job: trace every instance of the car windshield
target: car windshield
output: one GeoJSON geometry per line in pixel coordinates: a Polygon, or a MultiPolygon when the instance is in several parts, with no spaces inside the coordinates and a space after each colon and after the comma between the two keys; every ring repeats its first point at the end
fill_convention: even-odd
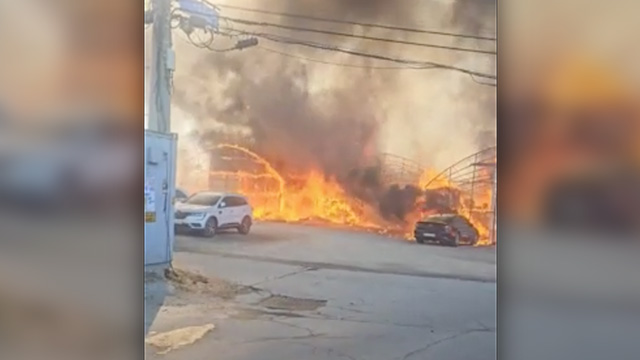
{"type": "Polygon", "coordinates": [[[187,205],[188,204],[199,205],[212,206],[216,204],[220,199],[221,198],[219,195],[206,193],[200,193],[192,196],[186,200],[187,205]]]}

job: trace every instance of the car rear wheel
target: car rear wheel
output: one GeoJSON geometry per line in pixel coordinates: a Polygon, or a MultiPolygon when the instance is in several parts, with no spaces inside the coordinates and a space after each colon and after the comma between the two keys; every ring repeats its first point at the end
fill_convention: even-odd
{"type": "Polygon", "coordinates": [[[208,219],[205,225],[204,234],[205,236],[209,237],[213,237],[216,235],[217,229],[218,224],[216,219],[212,217],[208,219]]]}
{"type": "Polygon", "coordinates": [[[239,233],[245,235],[249,233],[250,232],[251,224],[252,226],[251,219],[247,216],[245,216],[242,221],[239,227],[238,228],[239,233]]]}

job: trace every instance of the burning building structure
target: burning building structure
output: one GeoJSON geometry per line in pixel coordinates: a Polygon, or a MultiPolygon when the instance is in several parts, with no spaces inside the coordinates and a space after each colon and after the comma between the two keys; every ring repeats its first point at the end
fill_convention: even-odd
{"type": "MultiPolygon", "coordinates": [[[[371,58],[359,58],[339,53],[274,43],[267,40],[259,47],[241,52],[220,53],[203,51],[183,42],[176,42],[177,61],[173,97],[173,118],[183,146],[189,145],[194,158],[207,154],[209,166],[177,175],[181,180],[196,176],[208,180],[209,188],[239,191],[251,195],[258,218],[288,221],[319,221],[386,231],[408,232],[419,212],[416,205],[424,196],[424,169],[443,169],[462,157],[495,143],[495,88],[478,85],[467,74],[438,69],[418,70],[407,67],[396,68],[371,58]]],[[[361,21],[391,23],[401,18],[406,26],[447,28],[452,31],[478,33],[495,24],[495,1],[438,3],[373,1],[283,1],[273,3],[271,10],[289,13],[322,14],[326,17],[347,17],[361,21]],[[416,15],[425,13],[433,14],[427,20],[416,15]]],[[[493,56],[350,39],[333,36],[305,34],[305,39],[370,53],[387,53],[408,58],[426,59],[491,73],[496,66],[493,56]]],[[[338,23],[301,23],[300,19],[236,12],[224,8],[227,16],[292,26],[317,26],[325,30],[425,41],[424,35],[338,23]]],[[[470,38],[442,37],[442,45],[492,48],[492,42],[470,38]]],[[[281,36],[303,35],[270,28],[281,36]]],[[[230,24],[231,30],[246,30],[246,25],[230,24]]]]}

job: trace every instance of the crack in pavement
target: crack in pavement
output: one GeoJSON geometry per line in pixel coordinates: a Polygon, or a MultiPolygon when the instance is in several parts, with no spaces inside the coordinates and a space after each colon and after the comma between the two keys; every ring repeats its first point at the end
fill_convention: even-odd
{"type": "Polygon", "coordinates": [[[327,306],[327,308],[331,308],[353,313],[358,314],[369,315],[374,314],[374,312],[361,310],[345,307],[333,305],[329,306],[327,306]]]}
{"type": "Polygon", "coordinates": [[[268,321],[284,326],[304,331],[308,334],[303,335],[285,336],[263,337],[245,341],[241,342],[244,344],[248,344],[255,343],[272,341],[291,340],[304,340],[316,338],[331,339],[344,339],[344,336],[328,336],[328,334],[322,333],[318,333],[314,332],[311,328],[289,323],[282,321],[280,321],[274,318],[269,318],[268,321]]]}
{"type": "MultiPolygon", "coordinates": [[[[387,321],[380,321],[356,319],[345,317],[336,317],[318,312],[311,314],[303,312],[265,310],[258,306],[259,307],[250,306],[252,307],[240,307],[240,309],[244,309],[257,315],[263,315],[268,316],[269,319],[282,318],[292,318],[327,321],[334,321],[359,324],[367,324],[399,327],[415,329],[433,329],[432,324],[412,324],[398,323],[387,321]]],[[[326,307],[331,309],[331,306],[326,307]]]]}
{"type": "Polygon", "coordinates": [[[321,262],[293,260],[289,259],[281,259],[264,256],[236,254],[223,252],[206,248],[202,246],[180,244],[175,246],[175,252],[189,252],[217,256],[224,258],[239,259],[281,264],[313,269],[318,270],[322,269],[331,270],[392,275],[409,276],[413,277],[445,279],[476,282],[487,283],[496,283],[496,279],[475,275],[461,275],[441,273],[429,271],[398,269],[389,269],[385,270],[344,264],[337,264],[321,262]]]}
{"type": "Polygon", "coordinates": [[[452,335],[432,342],[423,347],[419,348],[408,353],[401,357],[401,360],[407,360],[412,356],[427,351],[433,347],[439,344],[457,339],[458,338],[472,333],[483,332],[494,332],[496,331],[488,328],[483,328],[481,329],[469,329],[452,335]]]}
{"type": "Polygon", "coordinates": [[[316,336],[320,334],[317,334],[311,329],[307,327],[302,326],[288,323],[283,321],[276,320],[275,318],[269,318],[268,320],[271,322],[279,324],[285,326],[305,331],[308,333],[307,336],[316,336]]]}
{"type": "Polygon", "coordinates": [[[331,321],[335,321],[353,323],[369,324],[389,326],[409,328],[420,329],[432,329],[431,325],[407,324],[384,321],[359,320],[356,319],[342,318],[318,317],[308,317],[311,319],[331,321]]]}
{"type": "Polygon", "coordinates": [[[316,313],[316,316],[308,314],[304,314],[292,312],[281,312],[276,313],[272,312],[265,312],[265,314],[269,314],[275,317],[302,318],[313,320],[317,320],[332,321],[352,323],[368,324],[390,326],[410,328],[419,329],[433,329],[432,325],[428,324],[420,325],[422,324],[411,324],[397,323],[385,321],[362,320],[346,318],[347,317],[333,317],[320,313],[316,313]]]}
{"type": "Polygon", "coordinates": [[[495,331],[495,329],[493,329],[486,325],[482,322],[479,320],[475,320],[475,322],[479,324],[483,330],[490,331],[495,331]]]}
{"type": "Polygon", "coordinates": [[[251,287],[255,287],[258,285],[264,284],[264,283],[276,281],[284,278],[297,275],[302,273],[319,270],[315,267],[303,267],[302,269],[281,275],[276,277],[270,278],[268,278],[252,284],[248,286],[251,287]]]}
{"type": "Polygon", "coordinates": [[[327,336],[324,334],[317,334],[315,335],[302,335],[298,336],[276,337],[265,337],[253,339],[254,340],[243,341],[242,344],[249,344],[265,342],[274,341],[300,340],[304,340],[316,338],[331,339],[342,339],[345,337],[331,336],[327,336]]]}

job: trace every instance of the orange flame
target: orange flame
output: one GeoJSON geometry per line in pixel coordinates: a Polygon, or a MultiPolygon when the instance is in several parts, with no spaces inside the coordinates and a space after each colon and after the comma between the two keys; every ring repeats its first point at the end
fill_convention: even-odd
{"type": "MultiPolygon", "coordinates": [[[[422,196],[415,205],[415,210],[404,224],[395,224],[384,221],[371,206],[349,195],[337,181],[316,170],[303,174],[281,174],[264,158],[252,151],[239,145],[221,144],[217,148],[238,151],[248,156],[263,168],[265,172],[255,173],[244,171],[213,171],[209,173],[217,178],[234,179],[234,190],[242,193],[249,197],[254,208],[255,219],[275,221],[296,222],[320,222],[324,224],[341,225],[376,231],[380,233],[404,233],[408,235],[413,229],[414,224],[424,214],[420,212],[422,196]]],[[[486,189],[478,189],[470,203],[461,198],[456,208],[459,213],[469,218],[480,234],[480,245],[490,244],[488,222],[485,215],[491,200],[491,192],[486,189]]],[[[428,169],[421,175],[418,185],[423,189],[440,189],[445,188],[456,189],[455,185],[445,176],[439,176],[434,170],[428,169]]]]}
{"type": "Polygon", "coordinates": [[[440,173],[437,172],[433,169],[425,169],[420,176],[418,185],[422,189],[435,189],[442,188],[455,187],[453,183],[449,179],[449,178],[440,173]]]}
{"type": "Polygon", "coordinates": [[[330,224],[354,226],[378,230],[380,226],[368,218],[367,213],[372,214],[363,203],[349,197],[335,179],[328,178],[318,171],[313,171],[301,177],[293,176],[284,177],[266,160],[248,149],[237,145],[221,144],[217,148],[237,150],[247,155],[264,167],[265,173],[256,174],[240,171],[213,171],[212,175],[239,179],[238,191],[249,197],[254,207],[254,216],[258,219],[292,222],[311,221],[319,221],[330,224]],[[275,190],[271,184],[270,180],[275,180],[277,184],[275,190]]]}
{"type": "MultiPolygon", "coordinates": [[[[478,231],[479,239],[475,246],[481,246],[492,245],[491,231],[492,213],[492,195],[493,189],[485,184],[470,190],[466,188],[464,192],[444,174],[438,173],[432,169],[427,169],[420,175],[419,185],[421,189],[428,190],[447,189],[453,193],[460,193],[461,195],[455,204],[451,204],[457,213],[467,218],[478,231]]],[[[414,223],[421,217],[431,215],[431,213],[419,212],[412,215],[414,223]]],[[[478,172],[491,171],[488,169],[478,168],[478,172]]],[[[420,204],[416,208],[421,209],[420,204]]],[[[408,237],[413,235],[408,233],[408,237]]]]}
{"type": "MultiPolygon", "coordinates": [[[[285,182],[281,175],[274,169],[268,161],[250,150],[240,146],[231,144],[221,144],[217,147],[223,149],[231,149],[236,150],[245,154],[254,159],[258,163],[264,166],[266,173],[278,182],[278,190],[280,194],[284,193],[285,182]]],[[[280,212],[283,206],[281,197],[278,202],[278,205],[280,212]]]]}

